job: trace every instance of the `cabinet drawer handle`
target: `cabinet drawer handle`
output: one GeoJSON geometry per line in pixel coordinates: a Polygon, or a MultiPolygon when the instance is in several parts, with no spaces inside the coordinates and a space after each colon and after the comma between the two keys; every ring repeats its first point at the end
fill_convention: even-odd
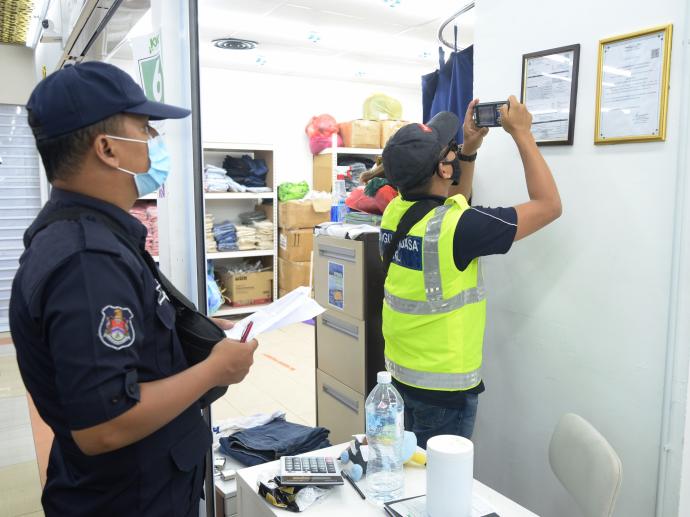
{"type": "Polygon", "coordinates": [[[359,402],[348,397],[342,394],[333,388],[324,383],[322,387],[323,392],[329,395],[347,407],[354,412],[357,413],[359,412],[359,402]]]}
{"type": "Polygon", "coordinates": [[[319,255],[323,257],[346,261],[354,263],[356,262],[356,250],[351,250],[351,249],[335,247],[336,246],[321,245],[319,248],[319,255]]]}
{"type": "Polygon", "coordinates": [[[322,319],[324,326],[329,327],[334,330],[341,333],[345,334],[351,337],[356,340],[360,339],[359,338],[359,331],[358,327],[340,321],[334,318],[329,318],[328,316],[324,316],[322,319]]]}

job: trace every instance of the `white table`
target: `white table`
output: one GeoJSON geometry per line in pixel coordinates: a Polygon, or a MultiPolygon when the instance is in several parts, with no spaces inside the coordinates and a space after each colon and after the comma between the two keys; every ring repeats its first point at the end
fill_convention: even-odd
{"type": "MultiPolygon", "coordinates": [[[[239,470],[236,475],[237,489],[237,508],[239,517],[271,517],[275,516],[288,517],[294,513],[271,506],[257,494],[257,479],[264,473],[270,473],[271,477],[277,474],[279,469],[279,461],[264,464],[239,470]]],[[[331,491],[323,500],[317,502],[303,513],[306,516],[348,517],[385,516],[384,510],[368,500],[363,500],[346,481],[344,485],[335,487],[331,491]]],[[[482,498],[493,507],[500,517],[537,517],[535,514],[478,481],[474,480],[473,491],[482,498]]],[[[424,467],[405,465],[405,497],[418,496],[426,492],[426,471],[424,467]]],[[[342,444],[303,455],[305,456],[332,456],[337,458],[348,444],[342,444]]],[[[363,480],[358,483],[361,489],[366,488],[363,480]]]]}

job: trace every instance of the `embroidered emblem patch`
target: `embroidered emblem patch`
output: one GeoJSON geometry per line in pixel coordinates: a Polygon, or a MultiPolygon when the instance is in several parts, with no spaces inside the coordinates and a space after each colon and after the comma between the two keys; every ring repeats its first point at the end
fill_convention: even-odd
{"type": "Polygon", "coordinates": [[[135,332],[132,320],[134,317],[132,311],[128,308],[109,305],[101,309],[102,318],[98,330],[100,340],[107,346],[116,350],[120,350],[129,346],[134,342],[135,336],[135,332]]]}

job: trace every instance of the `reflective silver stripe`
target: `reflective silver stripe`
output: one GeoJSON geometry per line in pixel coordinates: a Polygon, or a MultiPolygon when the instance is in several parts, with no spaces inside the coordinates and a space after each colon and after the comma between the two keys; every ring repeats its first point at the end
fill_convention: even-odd
{"type": "Polygon", "coordinates": [[[427,223],[425,234],[423,240],[423,267],[426,299],[430,302],[443,302],[443,292],[440,268],[439,248],[438,246],[443,219],[451,205],[444,205],[435,209],[435,214],[431,217],[427,223]]]}
{"type": "Polygon", "coordinates": [[[421,315],[441,314],[456,310],[468,304],[479,302],[485,300],[485,290],[483,286],[467,289],[448,299],[437,301],[418,301],[401,298],[391,294],[388,290],[384,291],[385,300],[391,309],[404,314],[421,315]]]}
{"type": "Polygon", "coordinates": [[[458,309],[468,304],[479,302],[485,300],[485,292],[481,270],[481,264],[478,265],[477,278],[477,287],[467,289],[448,299],[443,299],[443,292],[440,266],[439,249],[438,245],[444,216],[450,208],[450,204],[435,208],[435,214],[428,220],[423,241],[423,256],[424,260],[423,269],[426,301],[418,301],[401,298],[394,295],[387,290],[384,290],[385,300],[392,309],[401,313],[417,315],[426,315],[447,313],[458,309]]]}
{"type": "Polygon", "coordinates": [[[390,372],[392,376],[403,383],[424,388],[433,389],[462,390],[471,388],[479,384],[481,380],[480,369],[464,373],[443,373],[427,372],[410,369],[397,364],[386,357],[385,362],[386,369],[390,372]]]}

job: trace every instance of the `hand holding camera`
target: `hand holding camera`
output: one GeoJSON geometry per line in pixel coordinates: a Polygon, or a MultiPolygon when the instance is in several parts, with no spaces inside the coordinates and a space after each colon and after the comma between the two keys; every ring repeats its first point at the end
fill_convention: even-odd
{"type": "Polygon", "coordinates": [[[515,96],[510,96],[508,105],[504,105],[499,108],[500,116],[500,122],[505,131],[515,138],[518,134],[531,133],[530,128],[531,128],[532,116],[527,109],[525,105],[518,102],[515,96]]]}
{"type": "Polygon", "coordinates": [[[483,139],[488,133],[488,127],[479,127],[476,123],[475,119],[473,115],[475,108],[479,103],[479,99],[475,99],[469,103],[465,117],[463,127],[463,139],[462,154],[468,156],[477,152],[483,141],[483,139]]]}

